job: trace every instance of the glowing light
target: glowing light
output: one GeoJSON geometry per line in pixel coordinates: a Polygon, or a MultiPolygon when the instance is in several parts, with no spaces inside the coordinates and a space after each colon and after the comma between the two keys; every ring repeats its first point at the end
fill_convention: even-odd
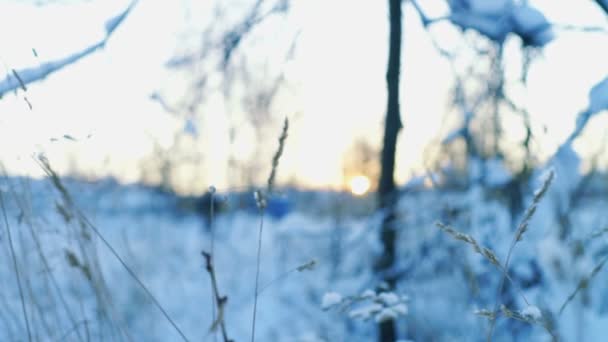
{"type": "Polygon", "coordinates": [[[369,191],[370,187],[370,182],[369,178],[365,176],[359,175],[360,176],[353,177],[350,181],[350,187],[351,191],[354,195],[359,196],[363,195],[369,191]]]}

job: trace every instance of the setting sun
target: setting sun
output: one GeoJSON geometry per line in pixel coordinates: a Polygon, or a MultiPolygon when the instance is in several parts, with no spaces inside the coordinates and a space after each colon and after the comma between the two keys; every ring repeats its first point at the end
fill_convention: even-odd
{"type": "Polygon", "coordinates": [[[350,190],[354,195],[359,196],[363,195],[369,191],[370,187],[370,181],[368,177],[361,175],[354,177],[350,180],[350,190]]]}

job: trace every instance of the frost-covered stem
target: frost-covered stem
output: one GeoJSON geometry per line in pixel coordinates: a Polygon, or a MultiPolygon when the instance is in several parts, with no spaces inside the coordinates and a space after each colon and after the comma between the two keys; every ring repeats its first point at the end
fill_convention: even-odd
{"type": "Polygon", "coordinates": [[[288,118],[285,118],[281,134],[279,138],[279,146],[273,157],[271,167],[271,171],[267,181],[267,186],[266,191],[259,190],[254,193],[257,207],[258,207],[260,215],[260,221],[258,233],[258,240],[256,264],[255,284],[253,313],[251,335],[251,341],[255,342],[255,332],[258,296],[260,267],[261,261],[261,253],[264,218],[265,211],[267,204],[267,196],[272,193],[275,183],[276,174],[281,156],[282,156],[288,131],[289,125],[288,118]]]}
{"type": "Polygon", "coordinates": [[[256,265],[255,284],[253,314],[252,321],[251,338],[251,342],[255,342],[255,333],[256,321],[257,305],[258,297],[259,279],[261,259],[262,235],[263,231],[264,219],[264,215],[265,207],[260,205],[260,222],[258,234],[258,241],[257,254],[256,265]]]}
{"type": "MultiPolygon", "coordinates": [[[[33,223],[27,214],[24,218],[28,224],[30,233],[35,244],[39,257],[43,264],[45,271],[45,273],[48,277],[52,286],[57,293],[57,295],[67,316],[72,322],[75,327],[81,325],[82,321],[79,324],[76,320],[74,315],[69,307],[65,298],[59,286],[56,278],[51,270],[51,267],[47,258],[44,254],[41,241],[36,231],[34,230],[33,223]]],[[[14,191],[14,189],[11,189],[13,195],[18,205],[24,212],[26,204],[22,202],[14,191]]],[[[78,336],[78,338],[81,342],[85,340],[79,329],[75,329],[75,332],[78,336]]],[[[4,168],[2,166],[2,173],[4,177],[8,177],[4,168]]]]}
{"type": "Polygon", "coordinates": [[[7,217],[6,210],[3,197],[0,191],[0,204],[2,209],[3,217],[6,228],[7,234],[11,255],[12,260],[15,272],[17,284],[18,286],[22,312],[24,319],[28,337],[28,341],[32,342],[32,336],[29,323],[23,291],[20,274],[13,242],[12,237],[11,231],[7,217]]]}
{"type": "Polygon", "coordinates": [[[313,270],[317,263],[318,262],[314,259],[307,261],[306,263],[290,269],[287,271],[281,274],[267,283],[258,290],[257,293],[259,295],[275,283],[287,277],[295,272],[302,272],[308,270],[313,270]]]}
{"type": "MultiPolygon", "coordinates": [[[[209,217],[210,246],[210,258],[213,259],[214,257],[214,239],[215,241],[214,232],[214,196],[216,190],[214,186],[210,186],[209,189],[210,198],[209,217]]],[[[213,277],[211,277],[212,283],[211,295],[212,301],[212,321],[215,322],[216,320],[216,307],[217,303],[213,300],[216,296],[215,295],[214,287],[217,286],[213,284],[213,277]]],[[[217,336],[214,332],[214,341],[217,341],[217,336]]]]}
{"type": "Polygon", "coordinates": [[[500,121],[500,101],[504,96],[503,92],[504,90],[504,70],[502,65],[503,61],[503,47],[501,43],[497,47],[496,55],[493,59],[492,71],[494,75],[493,84],[492,108],[493,114],[492,121],[493,131],[492,152],[495,156],[498,154],[500,149],[499,144],[500,137],[502,133],[502,129],[500,121]]]}
{"type": "Polygon", "coordinates": [[[608,256],[603,258],[601,262],[595,266],[591,273],[587,276],[584,276],[579,282],[576,289],[572,292],[561,306],[559,312],[560,316],[568,304],[572,301],[581,289],[588,287],[589,283],[604,266],[607,261],[608,263],[608,256]]]}
{"type": "MultiPolygon", "coordinates": [[[[88,321],[89,320],[84,319],[76,323],[57,340],[58,341],[63,341],[67,340],[67,337],[71,335],[71,334],[75,332],[78,334],[79,328],[82,325],[86,325],[88,321]]],[[[79,337],[81,340],[83,339],[79,337]]]]}
{"type": "MultiPolygon", "coordinates": [[[[500,296],[506,280],[508,271],[508,268],[513,251],[517,243],[522,240],[524,234],[527,230],[531,219],[535,212],[538,205],[548,189],[554,177],[554,171],[550,170],[543,183],[540,189],[536,191],[531,205],[527,208],[523,218],[516,231],[510,246],[504,266],[504,272],[501,278],[500,284],[497,291],[494,312],[497,312],[499,306],[500,296]]],[[[487,340],[489,342],[491,341],[496,322],[496,317],[492,317],[490,321],[490,328],[488,333],[487,340]]]]}
{"type": "Polygon", "coordinates": [[[53,185],[61,194],[65,203],[70,206],[84,227],[88,226],[91,230],[99,239],[102,243],[117,260],[130,276],[145,293],[151,301],[159,310],[164,317],[180,336],[184,341],[188,342],[189,340],[173,320],[160,303],[134,271],[118,253],[101,232],[96,225],[91,222],[88,218],[74,203],[69,193],[63,184],[58,174],[53,170],[49,161],[43,156],[39,156],[36,160],[47,175],[51,181],[53,185]]]}
{"type": "Polygon", "coordinates": [[[224,342],[234,342],[229,339],[227,334],[227,330],[225,326],[224,313],[224,307],[226,304],[228,299],[227,296],[221,296],[219,292],[219,288],[217,283],[217,279],[214,266],[213,265],[213,260],[211,254],[203,251],[201,253],[205,259],[206,263],[206,269],[210,276],[211,281],[212,285],[212,289],[218,310],[217,318],[215,318],[212,325],[210,329],[213,333],[219,326],[224,342]]]}
{"type": "Polygon", "coordinates": [[[209,216],[209,220],[210,242],[210,253],[212,258],[214,255],[214,242],[215,238],[214,233],[214,214],[215,210],[214,203],[216,189],[212,186],[210,187],[209,188],[210,199],[209,216]]]}
{"type": "Polygon", "coordinates": [[[144,283],[136,274],[135,272],[118,253],[106,238],[102,235],[100,231],[80,210],[75,208],[76,212],[83,223],[89,227],[118,261],[131,277],[147,295],[151,301],[159,310],[164,317],[180,336],[184,341],[189,342],[189,340],[164,308],[144,283]]]}
{"type": "Polygon", "coordinates": [[[490,249],[486,247],[482,246],[471,236],[457,231],[451,227],[444,224],[440,222],[436,222],[436,226],[457,240],[462,241],[472,246],[475,252],[479,254],[485,258],[493,265],[499,269],[509,282],[515,286],[519,294],[526,304],[531,305],[528,301],[520,287],[515,283],[499,260],[495,253],[490,249]]]}
{"type": "Polygon", "coordinates": [[[267,194],[270,194],[273,190],[275,182],[276,174],[278,168],[280,157],[282,156],[287,135],[289,126],[288,118],[285,118],[283,128],[281,134],[279,138],[279,146],[273,157],[272,161],[272,165],[271,172],[267,181],[267,194]]]}

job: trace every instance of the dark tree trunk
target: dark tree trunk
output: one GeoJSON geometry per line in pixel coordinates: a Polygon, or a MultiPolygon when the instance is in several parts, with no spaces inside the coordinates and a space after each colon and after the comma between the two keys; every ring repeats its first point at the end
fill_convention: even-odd
{"type": "Polygon", "coordinates": [[[599,6],[603,9],[606,14],[608,14],[608,4],[605,4],[607,3],[599,0],[595,0],[595,1],[598,5],[599,6]]]}
{"type": "MultiPolygon", "coordinates": [[[[380,239],[383,245],[383,252],[376,265],[376,269],[390,289],[394,288],[396,280],[390,271],[395,262],[395,246],[397,234],[394,224],[395,216],[396,189],[394,177],[396,147],[398,134],[402,126],[400,115],[399,98],[400,65],[401,51],[402,19],[401,0],[389,0],[390,26],[389,51],[388,67],[386,77],[388,94],[387,99],[387,107],[381,159],[381,172],[378,189],[379,208],[385,213],[380,232],[380,239]]],[[[396,340],[396,332],[394,320],[388,320],[379,325],[378,342],[392,342],[396,340]]]]}

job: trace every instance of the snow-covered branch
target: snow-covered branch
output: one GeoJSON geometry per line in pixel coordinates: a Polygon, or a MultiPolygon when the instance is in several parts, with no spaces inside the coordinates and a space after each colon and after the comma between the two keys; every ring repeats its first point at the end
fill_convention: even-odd
{"type": "Polygon", "coordinates": [[[27,85],[44,79],[50,74],[62,69],[67,66],[70,65],[101,48],[103,48],[116,29],[126,18],[134,7],[138,0],[133,0],[126,9],[114,17],[106,21],[105,26],[106,34],[103,39],[81,50],[59,59],[48,61],[36,67],[21,69],[23,70],[12,70],[12,74],[7,74],[6,78],[0,82],[0,97],[11,91],[15,91],[20,88],[25,92],[27,89],[27,85]]]}

